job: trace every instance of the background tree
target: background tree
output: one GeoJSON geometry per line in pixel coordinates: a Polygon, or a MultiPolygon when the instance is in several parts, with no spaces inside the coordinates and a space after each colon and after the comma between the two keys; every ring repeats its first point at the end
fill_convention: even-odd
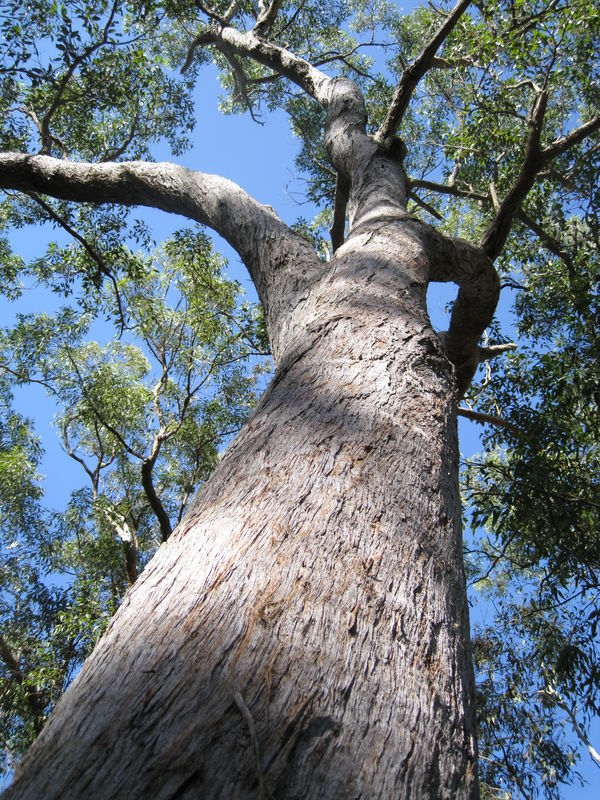
{"type": "MultiPolygon", "coordinates": [[[[96,293],[96,313],[65,307],[53,316],[46,313],[23,316],[0,336],[3,375],[20,385],[43,384],[58,406],[57,425],[65,452],[83,468],[88,484],[74,491],[64,512],[50,512],[41,506],[41,481],[36,472],[41,452],[27,422],[12,410],[7,383],[3,384],[3,432],[1,469],[3,594],[1,654],[3,692],[1,700],[4,767],[9,769],[41,729],[43,722],[115,612],[128,585],[133,585],[142,567],[179,522],[196,488],[204,482],[218,461],[219,448],[239,429],[251,410],[264,365],[258,309],[240,301],[240,286],[222,276],[223,261],[215,256],[204,233],[183,231],[147,258],[126,253],[135,266],[135,278],[124,278],[96,293]],[[91,332],[110,333],[102,318],[119,320],[118,336],[103,345],[90,339],[91,332]]],[[[61,278],[72,260],[83,254],[51,249],[51,258],[62,271],[43,265],[56,279],[61,278]]]]}
{"type": "MultiPolygon", "coordinates": [[[[203,716],[188,723],[191,699],[173,677],[163,676],[160,648],[143,663],[154,678],[143,703],[133,687],[118,697],[133,708],[130,725],[112,723],[98,693],[113,671],[140,658],[135,636],[117,655],[106,655],[135,618],[125,609],[36,747],[45,788],[51,785],[52,736],[67,728],[80,695],[130,758],[147,770],[135,786],[122,772],[114,745],[78,744],[90,774],[109,765],[115,776],[103,791],[232,793],[336,796],[350,787],[373,796],[472,796],[475,792],[471,682],[460,560],[453,421],[457,398],[466,394],[463,414],[495,425],[488,455],[469,468],[467,486],[474,520],[488,526],[473,563],[501,603],[495,626],[475,639],[480,678],[486,792],[535,792],[525,768],[534,763],[549,794],[570,775],[571,756],[548,723],[566,719],[581,739],[598,701],[595,663],[597,484],[590,476],[597,463],[594,318],[597,310],[598,52],[600,21],[594,3],[460,3],[451,11],[431,6],[408,17],[387,4],[319,3],[118,3],[92,11],[84,4],[34,5],[5,19],[8,45],[3,87],[7,110],[0,184],[27,193],[26,201],[12,197],[5,218],[21,223],[41,214],[74,233],[74,214],[92,235],[78,235],[87,260],[72,271],[90,286],[135,275],[128,264],[110,258],[129,223],[121,212],[95,203],[153,206],[204,222],[230,241],[248,267],[261,299],[277,370],[275,381],[178,534],[128,595],[134,608],[145,607],[156,641],[167,641],[186,665],[186,684],[203,688],[203,716]],[[272,213],[225,180],[167,165],[126,161],[148,155],[149,142],[166,135],[177,154],[192,123],[192,90],[197,68],[210,57],[220,66],[231,111],[285,108],[302,143],[298,164],[309,177],[308,194],[323,210],[315,225],[299,224],[328,266],[272,213]],[[497,303],[499,280],[515,294],[521,334],[536,341],[487,370],[482,385],[468,388],[478,364],[513,347],[496,325],[484,347],[478,343],[497,303]],[[436,336],[425,313],[425,289],[429,281],[455,281],[459,288],[448,331],[436,336]],[[158,698],[169,698],[170,715],[161,737],[161,757],[135,745],[138,725],[150,737],[158,698]],[[191,600],[161,618],[160,576],[168,573],[181,593],[203,599],[201,614],[191,600]],[[200,546],[204,578],[180,563],[200,546]],[[166,636],[164,627],[189,616],[187,634],[166,636]],[[32,45],[53,29],[60,30],[55,49],[32,45]],[[366,56],[368,46],[387,52],[386,69],[366,56]],[[522,633],[524,646],[509,646],[502,629],[522,633]],[[363,497],[357,487],[379,487],[379,498],[363,497]],[[301,652],[297,670],[281,652],[301,652]],[[575,626],[564,610],[586,612],[575,626]],[[509,593],[514,584],[524,588],[518,603],[509,593]],[[92,201],[75,212],[65,201],[92,201]],[[331,225],[331,244],[323,238],[323,221],[331,225]],[[245,725],[246,745],[239,749],[239,725],[245,725]],[[380,374],[379,351],[386,352],[387,365],[380,374]],[[427,565],[445,565],[444,579],[427,565]],[[200,769],[197,752],[212,753],[200,769]]],[[[72,787],[84,787],[82,770],[62,759],[72,787]]],[[[19,261],[7,255],[5,273],[14,280],[19,261]]]]}

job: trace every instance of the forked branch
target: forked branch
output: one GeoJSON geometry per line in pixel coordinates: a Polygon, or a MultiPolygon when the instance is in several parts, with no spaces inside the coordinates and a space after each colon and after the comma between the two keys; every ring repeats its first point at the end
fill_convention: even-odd
{"type": "Polygon", "coordinates": [[[254,30],[255,30],[257,34],[264,36],[269,33],[274,23],[282,4],[283,0],[271,0],[271,2],[266,2],[263,0],[259,0],[259,12],[254,30]]]}
{"type": "Polygon", "coordinates": [[[495,259],[501,251],[511,230],[514,221],[520,214],[521,204],[537,180],[540,173],[552,160],[566,152],[600,129],[600,114],[594,117],[576,128],[567,135],[560,138],[545,147],[540,146],[542,129],[548,98],[545,91],[539,89],[528,120],[529,129],[524,160],[520,171],[511,188],[498,208],[496,216],[488,228],[481,242],[481,248],[490,258],[495,259]]]}
{"type": "Polygon", "coordinates": [[[230,26],[213,26],[207,30],[201,32],[191,44],[182,72],[188,68],[192,61],[196,47],[212,45],[227,47],[238,55],[250,58],[288,79],[298,86],[322,105],[326,107],[329,102],[332,79],[309,62],[287,50],[264,39],[256,31],[242,32],[230,26]]]}

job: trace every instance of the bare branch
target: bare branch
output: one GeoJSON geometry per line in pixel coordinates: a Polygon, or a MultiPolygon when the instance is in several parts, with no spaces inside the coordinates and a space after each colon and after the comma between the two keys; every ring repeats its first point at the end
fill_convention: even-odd
{"type": "Polygon", "coordinates": [[[541,133],[548,100],[548,96],[546,90],[537,90],[535,100],[528,119],[529,128],[524,159],[521,169],[511,188],[500,205],[494,219],[486,231],[480,245],[482,250],[493,260],[499,255],[509,235],[515,216],[518,212],[522,202],[536,181],[538,173],[544,163],[544,157],[540,148],[541,133]]]}
{"type": "Polygon", "coordinates": [[[408,183],[411,188],[419,188],[464,199],[474,200],[479,202],[486,203],[490,203],[490,195],[479,193],[472,189],[461,188],[455,185],[449,184],[440,184],[429,180],[408,178],[408,183]]]}
{"type": "MultiPolygon", "coordinates": [[[[481,246],[490,258],[495,259],[501,251],[511,230],[514,219],[519,217],[528,224],[520,210],[521,204],[534,184],[538,179],[544,166],[553,159],[570,149],[600,129],[600,114],[594,117],[574,130],[569,134],[542,148],[540,144],[543,123],[548,97],[545,91],[537,89],[535,102],[528,120],[529,130],[524,161],[519,174],[502,203],[493,202],[497,211],[496,216],[484,235],[481,246]]],[[[548,245],[551,240],[545,236],[548,245]]]]}
{"type": "Polygon", "coordinates": [[[198,48],[204,46],[214,43],[214,35],[208,31],[203,31],[197,35],[189,45],[185,61],[180,69],[181,74],[186,72],[192,64],[195,53],[198,48]]]}
{"type": "Polygon", "coordinates": [[[586,138],[600,129],[600,115],[597,115],[581,125],[565,136],[561,137],[541,150],[544,161],[548,161],[565,152],[582,141],[586,138]]]}
{"type": "Polygon", "coordinates": [[[505,428],[515,432],[519,432],[519,429],[512,423],[497,416],[475,411],[464,407],[459,407],[457,410],[458,415],[483,424],[490,424],[505,428]]]}
{"type": "Polygon", "coordinates": [[[215,45],[225,57],[230,65],[234,75],[234,78],[238,93],[251,116],[252,120],[258,124],[263,124],[255,115],[252,101],[250,98],[247,87],[248,82],[242,66],[235,55],[229,47],[222,43],[215,45]]]}
{"type": "Polygon", "coordinates": [[[162,542],[166,542],[172,533],[172,526],[168,515],[156,491],[153,481],[152,473],[162,445],[162,441],[160,437],[155,437],[151,454],[148,458],[143,459],[141,473],[142,485],[148,501],[159,523],[162,542]]]}
{"type": "Polygon", "coordinates": [[[231,48],[236,54],[250,58],[270,68],[290,80],[301,88],[310,96],[326,107],[329,102],[333,80],[309,62],[281,47],[266,41],[253,31],[245,33],[239,31],[232,27],[226,26],[221,28],[214,27],[200,34],[191,45],[182,72],[189,67],[193,58],[193,52],[198,46],[224,44],[231,48]]]}
{"type": "Polygon", "coordinates": [[[430,204],[425,201],[421,198],[414,192],[409,192],[409,197],[413,202],[439,221],[444,221],[444,217],[430,204]]]}
{"type": "Polygon", "coordinates": [[[483,347],[479,347],[479,357],[480,363],[497,357],[507,352],[513,351],[517,349],[517,344],[513,342],[483,347]]]}
{"type": "Polygon", "coordinates": [[[596,767],[600,768],[600,754],[592,745],[586,733],[579,723],[574,711],[556,690],[551,687],[544,689],[540,692],[546,695],[553,699],[561,709],[566,712],[570,719],[575,733],[579,739],[585,746],[589,752],[590,756],[596,767]]]}
{"type": "Polygon", "coordinates": [[[397,87],[383,123],[375,136],[376,141],[381,142],[396,133],[415,89],[421,79],[432,66],[437,51],[453,29],[470,4],[471,0],[459,0],[459,1],[436,34],[424,48],[415,60],[403,73],[397,87]]]}
{"type": "Polygon", "coordinates": [[[430,280],[457,283],[459,290],[453,307],[449,330],[438,334],[448,355],[454,365],[458,392],[461,397],[468,387],[480,363],[479,339],[491,321],[498,301],[500,290],[499,278],[491,260],[477,247],[461,239],[449,239],[427,225],[424,238],[430,259],[430,280]]]}
{"type": "Polygon", "coordinates": [[[263,36],[267,35],[271,29],[274,23],[282,4],[283,0],[273,0],[269,3],[265,3],[264,0],[259,0],[259,12],[254,30],[258,35],[263,36]]]}

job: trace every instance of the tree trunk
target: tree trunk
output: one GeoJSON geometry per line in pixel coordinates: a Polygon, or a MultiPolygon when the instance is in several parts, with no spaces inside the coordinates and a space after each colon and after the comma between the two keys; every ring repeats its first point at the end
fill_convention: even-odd
{"type": "Polygon", "coordinates": [[[22,763],[6,798],[184,799],[317,798],[476,798],[477,788],[472,672],[461,545],[455,394],[451,367],[429,322],[425,302],[428,266],[424,245],[401,220],[387,221],[356,232],[338,251],[330,270],[315,282],[306,300],[293,309],[276,375],[249,423],[236,439],[187,516],[132,587],[107,632],[22,763]]]}

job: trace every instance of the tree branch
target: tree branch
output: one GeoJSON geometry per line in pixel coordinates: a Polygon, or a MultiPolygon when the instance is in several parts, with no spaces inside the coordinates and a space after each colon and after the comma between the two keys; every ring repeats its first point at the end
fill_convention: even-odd
{"type": "Polygon", "coordinates": [[[257,34],[261,36],[267,35],[271,29],[274,23],[282,4],[283,0],[273,0],[269,3],[265,3],[264,0],[259,0],[259,12],[254,29],[257,34]]]}
{"type": "Polygon", "coordinates": [[[570,719],[575,733],[579,739],[585,746],[588,750],[590,756],[596,767],[600,767],[600,755],[591,743],[586,733],[579,723],[573,710],[556,690],[549,686],[548,688],[540,690],[540,693],[544,694],[553,699],[562,710],[566,712],[570,719]]]}
{"type": "Polygon", "coordinates": [[[264,308],[274,357],[277,361],[283,344],[281,337],[291,309],[306,296],[308,289],[323,273],[324,269],[309,243],[289,229],[270,207],[263,206],[235,184],[221,177],[193,171],[168,163],[123,162],[94,164],[61,160],[48,157],[3,152],[0,156],[0,188],[46,194],[62,199],[80,202],[113,203],[126,206],[142,205],[181,215],[207,225],[225,238],[238,253],[248,268],[264,308]],[[278,313],[284,305],[288,314],[278,313]],[[275,255],[273,242],[278,242],[275,255]]]}
{"type": "Polygon", "coordinates": [[[481,356],[478,344],[480,337],[493,318],[500,292],[500,282],[492,261],[477,247],[461,239],[449,239],[430,226],[425,226],[424,239],[430,258],[430,281],[457,282],[459,289],[452,311],[449,330],[438,334],[454,367],[459,397],[466,391],[480,362],[481,356]]]}
{"type": "Polygon", "coordinates": [[[374,137],[376,141],[381,142],[395,134],[400,124],[415,89],[421,79],[433,65],[435,56],[439,48],[454,28],[472,0],[460,0],[456,5],[434,37],[427,44],[415,60],[403,73],[397,87],[383,123],[374,137]]]}
{"type": "Polygon", "coordinates": [[[43,725],[45,717],[44,708],[42,704],[38,693],[32,686],[28,685],[25,675],[16,656],[2,634],[0,632],[0,655],[13,679],[21,686],[25,694],[30,711],[33,717],[34,732],[39,733],[43,725]]]}
{"type": "Polygon", "coordinates": [[[225,44],[237,54],[250,58],[272,69],[296,84],[323,106],[328,107],[333,79],[307,61],[287,50],[263,39],[254,31],[243,33],[232,27],[225,26],[220,28],[212,27],[198,36],[192,44],[182,71],[188,68],[193,57],[193,50],[200,46],[225,44]]]}
{"type": "Polygon", "coordinates": [[[104,275],[112,284],[117,304],[121,328],[122,333],[126,327],[126,321],[122,305],[118,284],[114,276],[107,266],[99,252],[60,215],[56,211],[34,192],[26,192],[26,194],[46,212],[50,218],[66,231],[71,236],[80,243],[98,267],[96,274],[91,279],[98,289],[101,283],[99,275],[104,275]]]}
{"type": "Polygon", "coordinates": [[[561,137],[542,149],[542,154],[544,161],[548,161],[565,152],[582,141],[596,131],[600,130],[600,115],[597,115],[581,125],[565,136],[561,137]]]}
{"type": "Polygon", "coordinates": [[[538,237],[545,248],[561,259],[567,268],[571,285],[574,282],[575,272],[574,264],[570,255],[559,241],[545,230],[542,227],[534,218],[521,209],[517,215],[518,219],[522,222],[538,237]]]}
{"type": "Polygon", "coordinates": [[[490,424],[505,428],[517,433],[519,432],[519,429],[512,423],[497,416],[475,411],[464,407],[459,407],[457,410],[458,415],[483,424],[490,424]]]}
{"type": "Polygon", "coordinates": [[[335,198],[333,214],[333,220],[330,231],[333,253],[343,244],[345,230],[346,216],[350,187],[348,179],[338,172],[336,180],[335,198]]]}
{"type": "Polygon", "coordinates": [[[510,342],[501,344],[478,348],[479,352],[479,359],[480,363],[497,357],[507,352],[517,350],[517,344],[510,342]]]}
{"type": "Polygon", "coordinates": [[[428,180],[408,178],[408,183],[411,188],[421,188],[427,190],[460,198],[473,200],[484,203],[490,203],[490,198],[489,194],[483,194],[471,189],[462,189],[456,185],[442,184],[428,180]]]}
{"type": "Polygon", "coordinates": [[[76,57],[67,69],[59,84],[58,89],[50,106],[41,121],[40,132],[42,146],[41,153],[49,156],[51,152],[51,145],[54,138],[51,134],[50,129],[50,123],[53,116],[60,106],[63,96],[68,84],[78,67],[97,50],[104,46],[108,43],[108,39],[109,33],[114,21],[118,5],[118,0],[114,0],[107,22],[104,28],[102,38],[85,49],[81,54],[76,57]]]}
{"type": "Polygon", "coordinates": [[[540,147],[542,129],[548,97],[545,90],[536,90],[536,99],[528,120],[530,130],[527,140],[525,158],[519,174],[497,211],[496,217],[488,228],[481,242],[481,247],[491,259],[495,259],[501,251],[511,230],[514,219],[519,216],[525,221],[520,212],[521,204],[538,178],[542,168],[555,158],[564,153],[600,129],[600,115],[597,115],[572,131],[567,135],[558,139],[545,147],[540,147]]]}
{"type": "Polygon", "coordinates": [[[493,260],[499,255],[511,230],[514,218],[518,211],[522,202],[536,181],[538,173],[544,162],[544,158],[540,146],[541,133],[548,100],[548,96],[546,90],[537,90],[535,100],[528,119],[529,131],[526,143],[525,157],[520,172],[500,206],[494,219],[486,231],[480,245],[482,250],[493,260]]]}

